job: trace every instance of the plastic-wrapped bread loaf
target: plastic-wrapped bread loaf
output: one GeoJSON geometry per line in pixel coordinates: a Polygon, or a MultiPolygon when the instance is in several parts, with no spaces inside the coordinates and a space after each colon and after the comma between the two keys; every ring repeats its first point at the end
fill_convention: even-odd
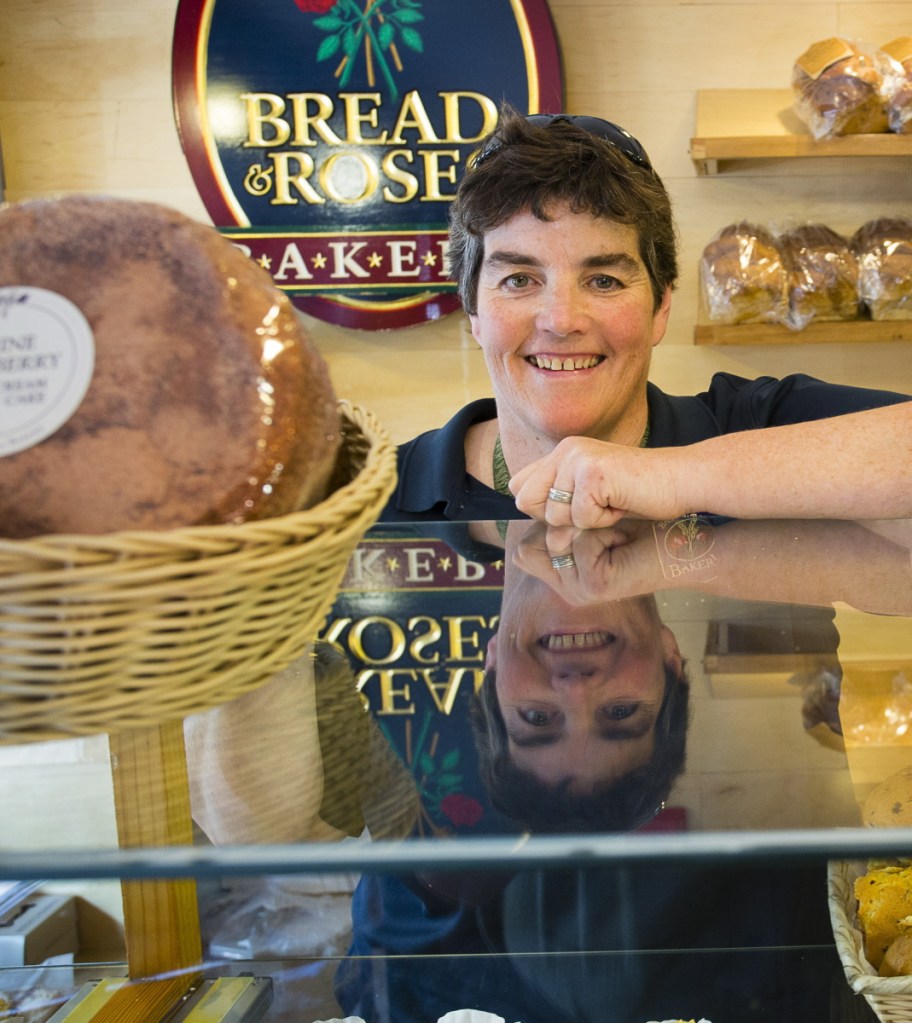
{"type": "Polygon", "coordinates": [[[309,506],[325,498],[340,443],[340,416],[326,367],[290,304],[265,272],[213,228],[160,205],[99,197],[73,196],[61,199],[29,202],[0,208],[0,314],[5,318],[0,357],[0,536],[19,538],[46,533],[102,533],[127,529],[161,529],[266,518],[309,506]],[[85,392],[72,411],[35,429],[72,374],[86,371],[85,392]]]}
{"type": "Polygon", "coordinates": [[[881,51],[840,37],[832,37],[815,42],[795,62],[792,75],[795,111],[807,126],[813,138],[820,139],[852,134],[881,133],[888,131],[886,100],[897,84],[899,69],[893,60],[881,51]]]}
{"type": "Polygon", "coordinates": [[[912,218],[898,217],[882,217],[867,221],[853,235],[850,243],[858,263],[858,284],[859,296],[874,320],[912,320],[912,218]]]}
{"type": "Polygon", "coordinates": [[[903,36],[886,43],[882,48],[883,52],[895,60],[902,70],[901,78],[888,100],[887,109],[888,127],[891,132],[899,134],[912,134],[912,36],[903,36]]]}
{"type": "Polygon", "coordinates": [[[847,239],[826,225],[820,224],[805,224],[783,233],[778,237],[788,274],[789,318],[792,327],[800,330],[814,320],[823,321],[847,320],[857,317],[859,310],[857,262],[847,239]]]}
{"type": "Polygon", "coordinates": [[[703,249],[700,266],[701,281],[707,312],[711,320],[726,324],[765,322],[786,324],[788,312],[788,280],[782,254],[774,235],[763,227],[745,220],[725,226],[703,249]]]}

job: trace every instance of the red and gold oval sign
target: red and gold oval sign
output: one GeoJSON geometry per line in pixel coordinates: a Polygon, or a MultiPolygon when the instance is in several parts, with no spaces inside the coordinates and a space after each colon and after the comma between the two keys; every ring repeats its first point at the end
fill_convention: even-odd
{"type": "Polygon", "coordinates": [[[332,323],[371,330],[405,326],[439,317],[459,307],[445,268],[447,209],[467,159],[494,123],[502,99],[529,113],[562,109],[562,79],[558,47],[545,0],[280,0],[179,0],[173,43],[173,90],[178,133],[198,190],[215,225],[271,272],[276,283],[303,311],[332,323]]]}

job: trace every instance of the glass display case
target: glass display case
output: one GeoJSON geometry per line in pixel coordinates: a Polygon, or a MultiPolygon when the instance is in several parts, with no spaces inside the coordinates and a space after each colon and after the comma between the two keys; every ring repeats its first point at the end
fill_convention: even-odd
{"type": "Polygon", "coordinates": [[[632,522],[571,536],[526,521],[374,526],[359,544],[319,635],[305,654],[254,691],[201,713],[124,731],[0,745],[3,822],[0,840],[0,1018],[31,1023],[101,1021],[364,1021],[368,1023],[535,1023],[604,1021],[860,1021],[900,1019],[852,989],[834,920],[856,927],[850,886],[840,888],[838,871],[901,860],[912,847],[912,522],[737,522],[690,516],[667,523],[632,522]]]}

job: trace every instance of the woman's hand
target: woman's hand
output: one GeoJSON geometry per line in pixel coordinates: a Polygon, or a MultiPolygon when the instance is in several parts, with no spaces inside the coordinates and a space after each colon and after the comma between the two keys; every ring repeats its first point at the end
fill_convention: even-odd
{"type": "Polygon", "coordinates": [[[648,449],[634,448],[578,437],[563,439],[550,454],[517,472],[509,483],[520,511],[555,526],[574,526],[582,530],[612,526],[623,517],[634,516],[659,520],[674,517],[689,510],[678,506],[673,468],[676,449],[648,449]]]}
{"type": "Polygon", "coordinates": [[[910,569],[910,533],[905,520],[868,523],[833,520],[771,520],[714,522],[702,516],[687,515],[671,521],[656,522],[628,519],[609,529],[587,530],[530,523],[513,547],[512,562],[526,573],[542,580],[569,604],[579,606],[630,597],[658,590],[681,588],[750,600],[821,606],[840,602],[872,613],[909,616],[912,612],[912,573],[910,569]]]}
{"type": "Polygon", "coordinates": [[[615,527],[596,530],[579,530],[573,527],[550,527],[538,523],[530,524],[513,551],[513,563],[528,574],[544,581],[565,601],[574,606],[584,606],[651,593],[663,585],[663,573],[656,549],[655,525],[644,520],[626,520],[615,527]]]}
{"type": "Polygon", "coordinates": [[[683,446],[659,448],[631,448],[579,437],[562,440],[549,455],[517,472],[509,484],[521,511],[548,524],[589,528],[609,526],[626,516],[665,520],[696,512],[742,519],[869,519],[912,518],[912,400],[900,404],[791,425],[739,431],[683,446]]]}

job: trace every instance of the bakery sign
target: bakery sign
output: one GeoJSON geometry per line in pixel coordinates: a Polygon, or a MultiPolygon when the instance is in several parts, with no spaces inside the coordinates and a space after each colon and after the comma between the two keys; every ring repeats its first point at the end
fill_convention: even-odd
{"type": "Polygon", "coordinates": [[[198,191],[215,226],[270,272],[275,282],[304,312],[339,325],[371,330],[405,326],[440,317],[458,308],[455,286],[446,274],[447,210],[462,172],[482,137],[494,126],[502,100],[530,113],[562,109],[561,65],[553,26],[545,0],[179,0],[173,39],[173,97],[179,137],[198,191]]]}

